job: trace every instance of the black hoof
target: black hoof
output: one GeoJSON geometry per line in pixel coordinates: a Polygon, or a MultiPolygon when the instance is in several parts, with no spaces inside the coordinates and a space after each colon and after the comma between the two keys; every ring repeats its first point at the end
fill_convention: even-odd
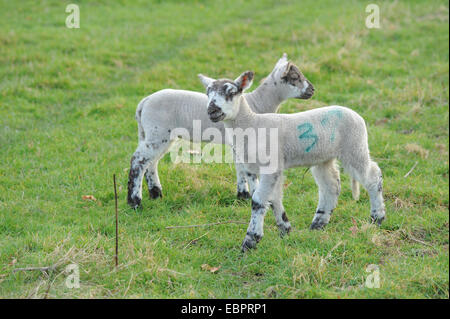
{"type": "Polygon", "coordinates": [[[242,244],[241,251],[244,252],[248,251],[248,250],[256,248],[256,244],[261,240],[261,236],[254,234],[250,234],[248,232],[242,244]]]}
{"type": "Polygon", "coordinates": [[[128,197],[128,204],[129,204],[131,208],[135,209],[141,206],[141,199],[136,197],[128,197]]]}
{"type": "Polygon", "coordinates": [[[280,237],[282,238],[286,235],[290,233],[291,229],[291,226],[286,227],[285,225],[278,225],[279,233],[280,237]]]}
{"type": "Polygon", "coordinates": [[[153,187],[149,190],[149,195],[151,199],[156,199],[160,197],[162,198],[163,197],[162,195],[162,191],[159,187],[155,186],[153,187]]]}
{"type": "Polygon", "coordinates": [[[314,220],[311,225],[310,228],[310,230],[320,230],[324,228],[327,225],[320,220],[314,220]]]}
{"type": "Polygon", "coordinates": [[[248,191],[244,191],[242,192],[238,192],[237,194],[237,198],[240,200],[246,200],[251,198],[251,196],[249,192],[248,191]]]}
{"type": "Polygon", "coordinates": [[[376,223],[379,226],[381,226],[382,222],[384,221],[385,217],[371,216],[371,221],[372,223],[376,223]]]}

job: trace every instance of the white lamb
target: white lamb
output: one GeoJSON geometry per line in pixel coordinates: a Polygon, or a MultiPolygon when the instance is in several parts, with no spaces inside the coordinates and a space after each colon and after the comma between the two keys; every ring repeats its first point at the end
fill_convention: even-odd
{"type": "MultiPolygon", "coordinates": [[[[194,135],[193,131],[194,121],[200,121],[203,133],[210,128],[214,128],[221,132],[221,137],[225,138],[224,123],[215,123],[211,121],[205,111],[205,106],[209,100],[205,94],[191,91],[166,89],[157,92],[143,99],[139,104],[136,111],[136,118],[138,125],[139,144],[131,160],[131,167],[129,172],[128,189],[128,203],[134,208],[140,205],[142,198],[142,182],[145,172],[150,198],[162,197],[162,189],[157,170],[158,162],[167,151],[174,140],[178,136],[174,136],[175,129],[182,128],[187,129],[191,141],[194,135]]],[[[252,110],[258,113],[276,112],[281,102],[290,98],[308,99],[313,95],[314,89],[311,83],[307,80],[296,66],[288,61],[286,53],[279,60],[272,71],[258,88],[245,96],[252,110]]],[[[238,198],[250,198],[253,193],[258,177],[244,171],[242,165],[236,164],[238,198]],[[247,185],[247,178],[250,186],[250,194],[247,185]]],[[[218,142],[208,139],[213,137],[202,134],[203,142],[218,142]]],[[[221,143],[227,142],[221,139],[221,143]]]]}
{"type": "Polygon", "coordinates": [[[264,174],[262,170],[268,162],[259,155],[267,153],[266,143],[256,143],[257,154],[250,154],[248,150],[253,148],[252,141],[247,140],[241,145],[233,145],[237,158],[242,159],[255,158],[254,162],[244,161],[245,170],[255,174],[260,173],[260,181],[252,197],[252,208],[251,219],[242,247],[243,251],[254,247],[263,235],[263,222],[267,206],[271,204],[281,236],[288,233],[291,227],[282,204],[282,174],[285,169],[298,166],[309,166],[319,189],[319,202],[310,229],[319,229],[328,224],[332,212],[336,205],[340,189],[339,171],[336,166],[336,159],[340,160],[344,168],[355,180],[360,182],[369,193],[371,206],[371,218],[380,225],[385,217],[385,210],[382,193],[382,174],[377,164],[370,159],[366,126],[363,118],[349,108],[338,106],[330,106],[293,114],[257,114],[251,110],[242,92],[250,86],[253,78],[253,72],[247,71],[235,80],[219,80],[203,77],[202,82],[207,89],[208,100],[207,109],[211,120],[224,122],[230,140],[236,139],[232,136],[237,130],[252,129],[257,130],[257,134],[265,134],[268,141],[273,131],[277,133],[276,147],[270,152],[277,154],[275,160],[278,164],[272,173],[264,174]]]}

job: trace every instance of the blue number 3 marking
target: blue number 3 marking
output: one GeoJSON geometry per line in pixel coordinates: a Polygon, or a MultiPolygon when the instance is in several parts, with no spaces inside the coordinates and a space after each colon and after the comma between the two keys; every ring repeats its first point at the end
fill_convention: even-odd
{"type": "Polygon", "coordinates": [[[305,123],[300,125],[296,128],[301,132],[303,129],[307,129],[299,136],[299,139],[305,139],[309,138],[314,140],[313,141],[312,144],[308,146],[305,150],[305,152],[309,152],[316,144],[318,140],[318,136],[317,135],[313,133],[313,128],[312,124],[308,123],[305,123]]]}

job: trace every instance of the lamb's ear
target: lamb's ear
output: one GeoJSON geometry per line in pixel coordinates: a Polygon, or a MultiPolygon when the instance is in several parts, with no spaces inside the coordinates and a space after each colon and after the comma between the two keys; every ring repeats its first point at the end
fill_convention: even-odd
{"type": "Polygon", "coordinates": [[[291,69],[294,66],[290,61],[286,66],[285,70],[282,76],[282,78],[287,76],[289,73],[291,69]]]}
{"type": "Polygon", "coordinates": [[[284,64],[288,62],[288,58],[287,53],[283,53],[283,55],[278,61],[275,67],[279,67],[284,64]]]}
{"type": "Polygon", "coordinates": [[[249,88],[252,84],[254,76],[254,73],[251,71],[247,71],[243,73],[234,81],[238,87],[238,88],[241,92],[244,91],[249,88]]]}
{"type": "Polygon", "coordinates": [[[198,76],[200,80],[204,86],[206,88],[207,88],[209,84],[215,81],[214,79],[208,77],[201,74],[198,74],[198,76]]]}

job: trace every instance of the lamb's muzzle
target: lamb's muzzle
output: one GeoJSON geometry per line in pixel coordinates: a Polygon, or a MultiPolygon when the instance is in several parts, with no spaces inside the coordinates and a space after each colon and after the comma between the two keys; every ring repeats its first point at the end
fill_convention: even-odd
{"type": "Polygon", "coordinates": [[[218,122],[224,119],[225,117],[225,115],[219,107],[213,102],[210,102],[207,110],[208,114],[208,115],[212,122],[218,122]]]}
{"type": "Polygon", "coordinates": [[[305,80],[304,83],[305,83],[304,90],[301,96],[300,95],[300,99],[307,99],[311,98],[314,94],[314,86],[307,80],[305,80]]]}

